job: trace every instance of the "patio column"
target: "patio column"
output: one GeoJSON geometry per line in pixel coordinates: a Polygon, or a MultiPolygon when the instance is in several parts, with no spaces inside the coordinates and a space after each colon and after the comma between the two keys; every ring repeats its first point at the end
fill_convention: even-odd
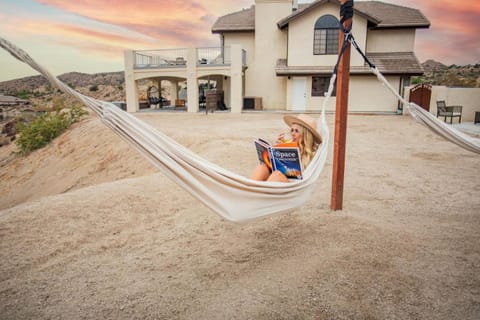
{"type": "Polygon", "coordinates": [[[242,70],[242,49],[240,45],[236,44],[231,44],[231,79],[230,83],[231,111],[233,113],[242,113],[242,77],[243,79],[242,70]]]}
{"type": "Polygon", "coordinates": [[[178,89],[179,91],[178,85],[178,81],[170,81],[171,87],[170,97],[172,105],[174,105],[176,100],[178,99],[178,89]]]}
{"type": "Polygon", "coordinates": [[[199,112],[198,90],[199,91],[198,87],[197,76],[197,59],[196,48],[188,48],[186,67],[187,65],[187,112],[199,112]]]}
{"type": "Polygon", "coordinates": [[[138,87],[136,82],[134,78],[134,66],[135,62],[134,55],[134,50],[124,50],[125,74],[125,84],[126,98],[127,112],[138,112],[139,110],[138,87]]]}

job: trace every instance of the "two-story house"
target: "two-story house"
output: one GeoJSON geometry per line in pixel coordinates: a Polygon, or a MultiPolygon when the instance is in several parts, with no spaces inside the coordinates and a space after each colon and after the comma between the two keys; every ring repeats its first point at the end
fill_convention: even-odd
{"type": "MultiPolygon", "coordinates": [[[[200,80],[212,80],[224,94],[225,104],[234,112],[241,112],[244,107],[244,97],[256,97],[266,110],[316,111],[320,109],[338,53],[340,3],[336,0],[318,0],[308,4],[298,4],[291,0],[256,0],[252,7],[220,17],[212,27],[212,32],[220,35],[220,48],[192,48],[179,52],[174,52],[175,60],[164,58],[167,53],[162,51],[148,52],[126,51],[127,105],[132,105],[128,111],[138,110],[138,105],[135,81],[146,78],[172,81],[174,99],[178,91],[178,81],[186,81],[188,111],[198,112],[198,84],[200,80]],[[179,66],[175,63],[177,59],[187,61],[179,66]]],[[[423,74],[423,70],[414,52],[416,28],[429,28],[430,23],[419,10],[377,1],[356,1],[354,5],[353,27],[352,32],[361,49],[402,95],[404,87],[409,84],[411,76],[423,74]]],[[[350,74],[349,107],[350,112],[396,112],[399,107],[397,100],[370,72],[361,55],[355,53],[352,47],[350,74]]],[[[335,104],[334,97],[327,108],[333,111],[335,104]]]]}

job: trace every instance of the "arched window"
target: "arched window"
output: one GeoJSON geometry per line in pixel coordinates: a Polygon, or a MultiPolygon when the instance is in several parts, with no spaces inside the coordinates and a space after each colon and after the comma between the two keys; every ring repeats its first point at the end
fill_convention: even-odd
{"type": "Polygon", "coordinates": [[[338,52],[339,23],[338,19],[332,15],[324,15],[317,20],[315,24],[314,36],[313,51],[314,55],[320,55],[337,54],[338,52]]]}

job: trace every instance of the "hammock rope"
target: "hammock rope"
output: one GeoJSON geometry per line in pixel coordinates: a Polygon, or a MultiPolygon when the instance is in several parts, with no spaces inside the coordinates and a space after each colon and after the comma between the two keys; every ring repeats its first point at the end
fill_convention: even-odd
{"type": "Polygon", "coordinates": [[[385,87],[394,94],[401,103],[406,106],[409,112],[416,121],[426,126],[438,135],[451,142],[469,151],[480,154],[480,139],[469,136],[435,117],[435,116],[413,102],[409,102],[397,92],[381,73],[375,65],[368,59],[355,40],[355,38],[350,34],[348,39],[353,46],[368,65],[370,70],[385,87]]]}

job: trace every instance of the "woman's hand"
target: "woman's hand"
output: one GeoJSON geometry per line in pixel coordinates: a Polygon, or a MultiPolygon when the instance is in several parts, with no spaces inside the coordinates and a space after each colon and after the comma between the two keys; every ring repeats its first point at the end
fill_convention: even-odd
{"type": "Polygon", "coordinates": [[[290,137],[286,134],[282,132],[283,133],[280,133],[277,137],[277,139],[275,143],[278,144],[289,142],[291,142],[291,141],[290,137]]]}

